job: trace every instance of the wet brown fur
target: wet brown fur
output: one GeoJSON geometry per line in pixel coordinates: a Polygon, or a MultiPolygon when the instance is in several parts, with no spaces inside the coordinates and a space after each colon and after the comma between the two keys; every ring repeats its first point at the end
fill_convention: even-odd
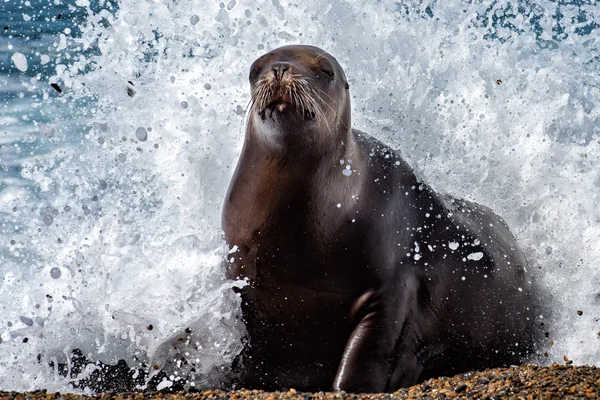
{"type": "Polygon", "coordinates": [[[356,392],[392,391],[430,377],[519,363],[534,347],[534,314],[531,284],[525,270],[527,262],[505,223],[488,208],[434,192],[428,185],[418,180],[399,154],[370,136],[351,128],[349,90],[345,75],[337,60],[322,50],[312,46],[286,46],[267,53],[252,64],[250,75],[253,98],[242,152],[223,207],[223,228],[230,247],[237,246],[228,267],[229,277],[250,282],[241,292],[243,317],[248,331],[247,345],[239,358],[237,386],[270,390],[290,388],[311,391],[335,389],[356,392]],[[288,90],[300,77],[311,86],[302,94],[288,90]],[[341,173],[350,164],[350,177],[341,173]]]}

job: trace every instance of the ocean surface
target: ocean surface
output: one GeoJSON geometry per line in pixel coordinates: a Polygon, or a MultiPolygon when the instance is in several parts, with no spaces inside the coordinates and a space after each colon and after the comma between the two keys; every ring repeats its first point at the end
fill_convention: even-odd
{"type": "Polygon", "coordinates": [[[247,76],[250,63],[269,49],[292,43],[316,44],[334,55],[345,69],[351,86],[354,125],[400,150],[421,177],[438,190],[490,206],[506,220],[528,256],[531,271],[547,309],[537,317],[545,325],[548,339],[535,362],[562,362],[565,354],[577,364],[600,364],[600,62],[600,7],[596,1],[456,1],[267,0],[177,1],[3,0],[0,4],[0,390],[73,390],[50,362],[70,363],[71,351],[79,347],[89,359],[112,363],[124,358],[129,364],[156,362],[174,376],[185,369],[172,360],[179,350],[200,364],[193,385],[208,385],[240,350],[244,327],[236,320],[240,305],[223,273],[222,262],[228,251],[220,231],[220,208],[241,147],[249,95],[247,76]],[[193,327],[193,343],[185,348],[173,338],[187,327],[193,327]]]}

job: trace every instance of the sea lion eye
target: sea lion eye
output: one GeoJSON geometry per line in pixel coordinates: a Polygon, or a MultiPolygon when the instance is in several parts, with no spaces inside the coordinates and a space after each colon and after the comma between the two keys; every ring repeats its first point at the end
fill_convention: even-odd
{"type": "Polygon", "coordinates": [[[333,70],[326,68],[321,68],[320,70],[329,76],[332,77],[334,74],[333,70]]]}

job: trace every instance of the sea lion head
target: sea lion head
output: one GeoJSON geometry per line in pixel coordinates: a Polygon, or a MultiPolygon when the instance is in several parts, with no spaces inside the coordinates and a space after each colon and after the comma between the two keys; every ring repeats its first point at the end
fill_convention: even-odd
{"type": "Polygon", "coordinates": [[[291,45],[278,48],[267,53],[257,59],[250,68],[249,80],[251,85],[251,104],[249,120],[249,130],[258,133],[260,137],[271,142],[294,144],[299,142],[316,144],[333,143],[337,139],[342,140],[350,129],[350,106],[349,87],[343,70],[335,58],[320,48],[304,45],[291,45]]]}

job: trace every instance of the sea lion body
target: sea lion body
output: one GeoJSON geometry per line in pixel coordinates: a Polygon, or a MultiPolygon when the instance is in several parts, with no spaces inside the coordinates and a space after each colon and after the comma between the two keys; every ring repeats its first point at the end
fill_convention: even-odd
{"type": "Polygon", "coordinates": [[[344,72],[332,56],[312,46],[286,46],[269,53],[255,61],[249,74],[254,96],[243,148],[225,200],[222,221],[227,241],[233,249],[227,271],[231,278],[249,280],[242,290],[242,313],[249,334],[239,361],[238,387],[266,389],[343,390],[350,392],[382,392],[408,386],[427,378],[478,369],[518,364],[534,345],[534,312],[531,283],[526,275],[526,260],[503,220],[486,207],[435,193],[428,185],[418,180],[400,154],[366,134],[351,128],[349,91],[344,72]],[[313,105],[305,96],[313,96],[313,105]]]}

